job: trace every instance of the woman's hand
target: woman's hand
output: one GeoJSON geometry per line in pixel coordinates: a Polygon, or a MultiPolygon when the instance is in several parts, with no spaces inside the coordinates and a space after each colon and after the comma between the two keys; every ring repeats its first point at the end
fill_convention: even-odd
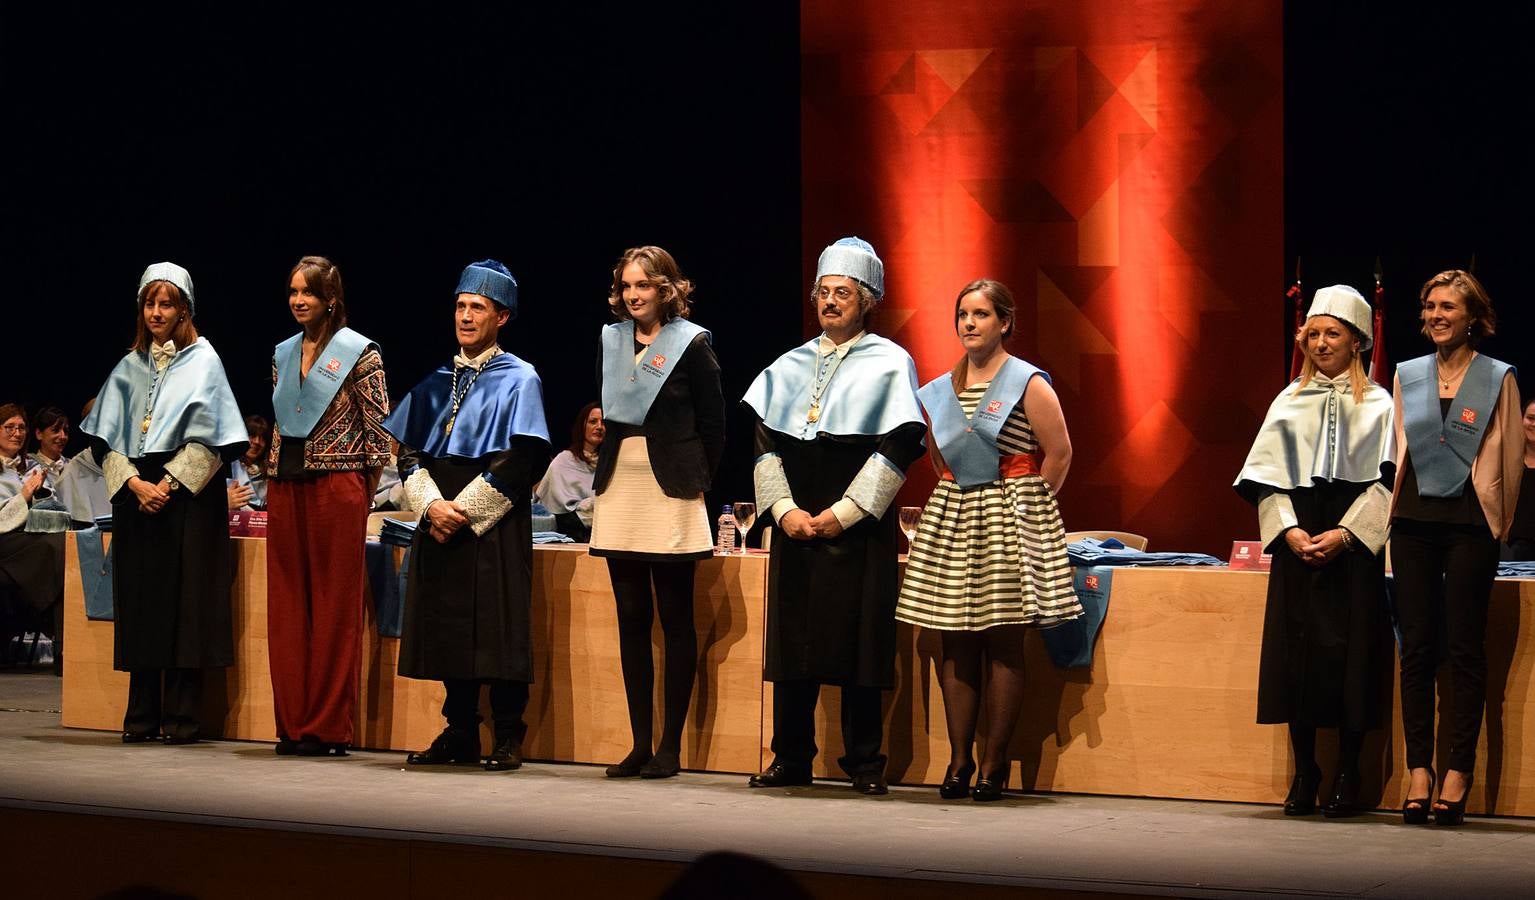
{"type": "Polygon", "coordinates": [[[1341,529],[1335,528],[1323,532],[1315,537],[1306,549],[1312,557],[1311,563],[1319,567],[1325,565],[1343,553],[1346,549],[1346,545],[1343,539],[1341,529]]]}
{"type": "Polygon", "coordinates": [[[425,514],[429,523],[431,536],[441,543],[446,543],[459,529],[468,524],[468,518],[462,507],[455,502],[444,499],[438,499],[429,504],[425,514]]]}
{"type": "Polygon", "coordinates": [[[44,470],[40,467],[32,470],[23,481],[21,492],[26,502],[30,504],[34,494],[41,485],[44,479],[44,470]]]}
{"type": "Polygon", "coordinates": [[[247,505],[254,496],[254,491],[250,486],[235,482],[227,485],[227,501],[230,509],[240,509],[247,505]]]}
{"type": "Polygon", "coordinates": [[[137,476],[129,477],[127,487],[139,501],[139,510],[146,514],[154,514],[160,511],[168,501],[170,497],[168,486],[164,484],[152,484],[137,476]]]}

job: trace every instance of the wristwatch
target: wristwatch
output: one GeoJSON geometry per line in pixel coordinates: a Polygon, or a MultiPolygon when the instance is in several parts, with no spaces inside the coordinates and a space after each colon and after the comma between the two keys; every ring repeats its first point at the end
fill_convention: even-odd
{"type": "Polygon", "coordinates": [[[165,477],[169,489],[172,493],[182,486],[180,482],[171,473],[166,473],[165,477]]]}

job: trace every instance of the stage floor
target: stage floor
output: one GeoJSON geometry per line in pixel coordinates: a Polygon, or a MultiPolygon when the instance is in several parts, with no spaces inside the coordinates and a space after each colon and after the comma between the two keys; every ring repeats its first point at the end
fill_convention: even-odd
{"type": "MultiPolygon", "coordinates": [[[[740,776],[691,774],[656,782],[606,780],[599,766],[528,764],[519,772],[492,775],[475,768],[405,769],[403,753],[357,752],[344,759],[278,758],[267,743],[209,742],[189,747],[123,746],[113,734],[62,729],[59,720],[59,679],[33,670],[0,672],[0,806],[23,810],[478,847],[683,863],[709,850],[729,849],[757,855],[803,875],[814,890],[814,872],[896,879],[907,885],[889,896],[920,896],[922,883],[949,894],[961,883],[1040,890],[1050,894],[1128,893],[1171,896],[1332,895],[1364,897],[1527,896],[1535,877],[1535,822],[1523,819],[1475,819],[1459,831],[1407,827],[1381,813],[1350,820],[1286,819],[1276,806],[1015,793],[993,805],[941,801],[932,788],[894,788],[887,798],[863,798],[833,780],[798,789],[749,790],[740,776]]],[[[58,873],[7,865],[7,880],[35,878],[39,891],[60,883],[58,873]]],[[[81,846],[82,859],[101,851],[81,846]]]]}

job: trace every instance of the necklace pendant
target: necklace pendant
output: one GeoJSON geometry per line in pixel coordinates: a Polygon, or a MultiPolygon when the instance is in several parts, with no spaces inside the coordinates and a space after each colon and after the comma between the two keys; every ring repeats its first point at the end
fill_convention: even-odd
{"type": "Polygon", "coordinates": [[[141,433],[146,434],[149,429],[151,421],[151,415],[147,415],[142,419],[141,426],[141,433]]]}
{"type": "Polygon", "coordinates": [[[445,425],[444,430],[445,437],[451,435],[454,423],[454,419],[450,419],[445,425]]]}
{"type": "Polygon", "coordinates": [[[814,424],[820,419],[820,407],[818,402],[813,402],[808,411],[807,416],[807,422],[814,424]]]}

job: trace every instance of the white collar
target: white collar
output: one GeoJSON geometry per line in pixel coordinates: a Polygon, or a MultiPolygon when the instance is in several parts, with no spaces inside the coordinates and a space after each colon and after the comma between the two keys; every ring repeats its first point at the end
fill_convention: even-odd
{"type": "Polygon", "coordinates": [[[821,354],[835,354],[840,358],[845,356],[858,341],[868,333],[862,330],[840,345],[835,343],[823,332],[819,339],[818,350],[821,354]]]}
{"type": "Polygon", "coordinates": [[[466,357],[461,349],[455,356],[453,360],[455,367],[468,367],[477,371],[493,357],[503,352],[497,343],[472,358],[466,357]]]}

